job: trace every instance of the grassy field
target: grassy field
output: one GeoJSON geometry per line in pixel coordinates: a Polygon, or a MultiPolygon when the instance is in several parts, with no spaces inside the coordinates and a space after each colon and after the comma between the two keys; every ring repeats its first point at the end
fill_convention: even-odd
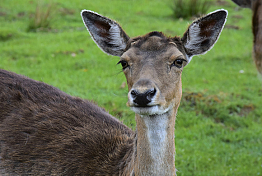
{"type": "MultiPolygon", "coordinates": [[[[132,37],[152,31],[161,31],[170,36],[182,35],[192,20],[176,19],[172,17],[172,0],[94,0],[78,0],[72,1],[64,0],[43,1],[25,0],[0,0],[0,68],[12,71],[52,85],[72,95],[93,100],[112,114],[134,129],[135,125],[134,114],[126,107],[127,97],[127,89],[124,76],[121,72],[121,66],[117,65],[118,58],[104,54],[91,39],[82,22],[80,15],[81,9],[90,9],[119,22],[128,35],[132,37]],[[47,31],[27,32],[39,2],[42,9],[48,8],[46,4],[52,4],[50,27],[47,31]]],[[[230,1],[214,1],[208,12],[223,8],[228,10],[229,14],[226,25],[217,43],[211,51],[202,56],[196,56],[184,70],[182,79],[183,83],[183,96],[177,117],[175,134],[176,138],[176,166],[179,176],[197,175],[202,176],[238,175],[249,176],[262,175],[262,82],[256,71],[252,58],[251,10],[239,8],[230,1]]]]}

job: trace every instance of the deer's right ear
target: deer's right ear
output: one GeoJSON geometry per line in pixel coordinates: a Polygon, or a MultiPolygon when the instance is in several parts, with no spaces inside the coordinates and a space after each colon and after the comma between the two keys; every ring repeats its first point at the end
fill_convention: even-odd
{"type": "Polygon", "coordinates": [[[110,55],[119,56],[121,56],[125,50],[127,43],[129,39],[128,35],[122,29],[119,24],[118,24],[114,21],[110,19],[88,10],[83,10],[81,13],[82,18],[84,23],[87,28],[87,29],[95,42],[100,48],[101,50],[110,55]]]}

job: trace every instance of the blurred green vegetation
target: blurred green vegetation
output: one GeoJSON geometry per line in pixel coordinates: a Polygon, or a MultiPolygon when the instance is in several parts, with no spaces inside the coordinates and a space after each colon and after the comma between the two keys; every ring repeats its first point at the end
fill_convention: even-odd
{"type": "Polygon", "coordinates": [[[173,14],[175,18],[186,18],[186,19],[190,18],[199,17],[207,13],[209,9],[213,2],[214,1],[206,0],[172,0],[174,1],[173,10],[174,13],[173,14]]]}
{"type": "MultiPolygon", "coordinates": [[[[43,15],[50,4],[54,5],[52,14],[47,30],[35,30],[35,32],[28,32],[28,28],[34,19],[39,1],[27,0],[0,0],[0,68],[12,71],[29,77],[33,79],[42,81],[57,87],[71,95],[93,100],[112,114],[134,129],[135,125],[134,114],[126,107],[127,97],[127,88],[124,76],[121,72],[121,66],[117,66],[118,58],[104,54],[94,43],[83,25],[80,13],[82,9],[88,9],[109,17],[119,22],[128,34],[132,37],[152,31],[163,31],[167,36],[183,35],[191,21],[183,19],[173,19],[173,0],[109,0],[77,0],[73,1],[65,0],[41,1],[39,8],[43,8],[43,15]]],[[[228,10],[229,14],[225,28],[214,48],[205,55],[196,56],[184,70],[182,79],[183,83],[183,96],[177,116],[176,127],[176,166],[179,176],[197,175],[201,176],[206,175],[214,176],[227,175],[262,175],[262,99],[262,87],[261,80],[258,76],[252,57],[251,11],[239,8],[229,0],[213,0],[208,12],[223,8],[228,10]]]]}

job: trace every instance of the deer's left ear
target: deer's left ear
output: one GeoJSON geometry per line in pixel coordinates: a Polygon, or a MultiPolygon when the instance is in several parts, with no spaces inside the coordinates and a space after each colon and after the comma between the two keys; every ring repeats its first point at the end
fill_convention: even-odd
{"type": "Polygon", "coordinates": [[[126,46],[127,46],[127,42],[129,39],[128,35],[122,29],[119,24],[112,20],[97,13],[93,12],[89,10],[83,10],[81,13],[82,18],[84,23],[93,39],[100,49],[106,53],[112,55],[117,56],[121,56],[125,50],[126,46]]]}
{"type": "Polygon", "coordinates": [[[193,22],[185,33],[181,40],[182,40],[188,58],[190,58],[195,55],[205,54],[205,53],[211,49],[218,39],[226,21],[227,15],[227,11],[222,9],[211,13],[193,22]]]}

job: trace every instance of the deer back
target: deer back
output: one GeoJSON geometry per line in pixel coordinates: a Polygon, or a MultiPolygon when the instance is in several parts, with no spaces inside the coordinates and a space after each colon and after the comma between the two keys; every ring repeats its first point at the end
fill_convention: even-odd
{"type": "Polygon", "coordinates": [[[58,89],[44,83],[33,80],[4,70],[0,70],[0,155],[0,170],[10,174],[14,173],[18,174],[49,175],[54,174],[61,175],[93,175],[97,174],[108,175],[114,175],[126,165],[120,164],[122,160],[128,158],[127,156],[132,153],[133,148],[134,136],[132,131],[118,120],[110,115],[103,109],[88,101],[73,97],[66,94],[58,89]],[[105,163],[111,161],[109,165],[105,163]],[[114,169],[119,167],[119,170],[114,169]]]}

